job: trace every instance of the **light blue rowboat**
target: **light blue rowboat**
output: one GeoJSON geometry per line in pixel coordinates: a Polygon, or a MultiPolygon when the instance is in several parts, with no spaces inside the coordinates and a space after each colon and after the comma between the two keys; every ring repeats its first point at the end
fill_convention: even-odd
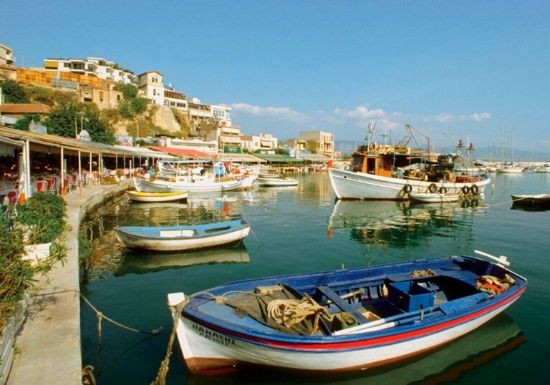
{"type": "Polygon", "coordinates": [[[117,239],[127,247],[132,248],[138,248],[161,251],[175,251],[190,250],[214,247],[238,242],[248,236],[250,230],[250,226],[245,220],[233,220],[206,224],[193,225],[161,226],[122,226],[114,228],[117,239]]]}

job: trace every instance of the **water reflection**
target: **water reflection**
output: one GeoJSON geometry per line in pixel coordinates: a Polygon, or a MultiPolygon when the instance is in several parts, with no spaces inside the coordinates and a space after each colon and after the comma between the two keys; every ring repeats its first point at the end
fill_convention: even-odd
{"type": "Polygon", "coordinates": [[[526,339],[521,330],[514,320],[506,314],[502,314],[488,324],[445,347],[415,359],[388,369],[358,374],[311,376],[296,374],[281,373],[276,375],[266,375],[265,371],[260,370],[240,373],[233,376],[211,377],[188,375],[187,385],[205,385],[270,384],[289,384],[293,383],[310,384],[331,384],[364,385],[371,384],[382,385],[386,384],[393,385],[417,383],[428,384],[439,384],[455,380],[474,368],[483,365],[500,356],[520,346],[526,339]]]}
{"type": "MultiPolygon", "coordinates": [[[[199,197],[190,197],[186,203],[142,203],[130,202],[127,197],[118,198],[109,205],[100,207],[90,215],[80,228],[81,248],[85,242],[91,248],[91,256],[86,262],[82,279],[86,282],[94,277],[112,273],[123,274],[129,269],[140,269],[153,268],[160,258],[144,251],[128,251],[117,241],[113,230],[114,226],[129,225],[154,226],[162,226],[196,224],[208,223],[228,220],[242,217],[242,205],[248,203],[247,196],[240,193],[222,195],[206,195],[199,197]],[[138,267],[140,258],[143,264],[138,267]]],[[[219,253],[202,255],[203,263],[214,263],[218,259],[228,262],[232,261],[249,262],[247,249],[235,249],[223,256],[219,253]]],[[[190,265],[196,263],[201,259],[201,254],[186,253],[185,255],[167,254],[163,258],[165,267],[190,265]]]]}
{"type": "Polygon", "coordinates": [[[128,250],[123,252],[123,260],[116,272],[115,275],[119,276],[131,273],[144,273],[174,268],[179,268],[201,264],[226,263],[246,263],[250,262],[250,258],[247,248],[242,244],[231,247],[183,253],[150,252],[134,250],[128,250]]]}
{"type": "Polygon", "coordinates": [[[333,236],[335,231],[349,231],[352,239],[365,244],[385,244],[393,246],[407,246],[431,236],[456,236],[457,232],[471,230],[473,216],[487,211],[487,209],[482,200],[470,200],[461,202],[429,204],[413,204],[409,202],[387,201],[337,201],[329,218],[328,229],[329,236],[333,236]]]}

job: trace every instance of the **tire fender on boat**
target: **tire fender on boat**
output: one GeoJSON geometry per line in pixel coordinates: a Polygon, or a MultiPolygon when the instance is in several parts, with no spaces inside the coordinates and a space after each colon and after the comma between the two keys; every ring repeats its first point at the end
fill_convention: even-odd
{"type": "Polygon", "coordinates": [[[466,195],[470,193],[470,188],[467,186],[463,186],[462,188],[462,192],[466,195]]]}
{"type": "Polygon", "coordinates": [[[479,193],[479,189],[477,185],[473,184],[470,188],[471,193],[475,195],[477,195],[479,193]]]}
{"type": "Polygon", "coordinates": [[[434,183],[433,183],[429,185],[428,190],[431,193],[435,193],[437,190],[437,185],[434,183]]]}
{"type": "Polygon", "coordinates": [[[444,194],[447,193],[447,188],[443,186],[441,187],[440,187],[438,191],[439,191],[440,194],[444,194]]]}
{"type": "Polygon", "coordinates": [[[407,185],[404,185],[403,189],[404,193],[408,194],[409,193],[412,191],[412,186],[409,184],[405,184],[407,185]]]}

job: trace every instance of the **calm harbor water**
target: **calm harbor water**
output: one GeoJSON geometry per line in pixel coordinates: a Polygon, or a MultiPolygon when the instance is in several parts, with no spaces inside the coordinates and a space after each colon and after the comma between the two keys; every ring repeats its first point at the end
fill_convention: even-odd
{"type": "Polygon", "coordinates": [[[433,256],[472,255],[474,249],[509,257],[514,270],[529,279],[529,287],[525,295],[503,315],[484,327],[448,346],[423,357],[383,371],[342,376],[303,377],[299,375],[261,370],[222,377],[198,377],[187,373],[176,341],[167,379],[167,384],[421,384],[455,383],[460,384],[537,384],[550,382],[550,373],[544,368],[550,352],[550,265],[547,254],[550,249],[550,212],[537,212],[512,209],[510,194],[529,194],[550,192],[550,174],[527,173],[518,175],[496,174],[483,200],[460,204],[413,205],[399,202],[335,201],[327,174],[299,175],[299,186],[291,188],[258,188],[252,191],[208,196],[192,196],[185,204],[133,204],[123,197],[102,207],[82,228],[82,232],[93,244],[92,264],[83,274],[83,294],[106,315],[126,325],[142,330],[162,329],[158,336],[132,333],[102,322],[102,344],[98,339],[96,314],[82,302],[83,365],[92,364],[98,385],[148,384],[154,379],[165,352],[171,329],[171,318],[166,307],[166,293],[178,291],[191,293],[230,281],[269,275],[328,270],[402,261],[433,256]],[[114,239],[113,226],[125,224],[147,224],[151,225],[201,223],[242,216],[252,225],[251,235],[240,246],[201,252],[166,254],[126,251],[114,239]]]}

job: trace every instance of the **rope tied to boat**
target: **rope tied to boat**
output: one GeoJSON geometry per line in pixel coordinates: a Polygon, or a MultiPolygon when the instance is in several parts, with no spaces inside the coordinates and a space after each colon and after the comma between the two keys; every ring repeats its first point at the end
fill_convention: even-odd
{"type": "Polygon", "coordinates": [[[410,277],[411,278],[420,278],[432,276],[435,276],[436,274],[433,270],[429,269],[424,269],[426,270],[415,270],[411,272],[410,277]]]}
{"type": "Polygon", "coordinates": [[[322,317],[329,321],[332,321],[333,317],[324,307],[320,305],[307,295],[306,295],[301,299],[284,299],[272,300],[267,306],[268,316],[277,323],[288,328],[303,321],[307,317],[313,315],[315,316],[313,324],[313,333],[317,332],[320,318],[322,317]]]}
{"type": "Polygon", "coordinates": [[[81,370],[82,384],[83,385],[96,385],[96,380],[93,374],[94,367],[91,365],[87,365],[81,370]]]}
{"type": "Polygon", "coordinates": [[[172,348],[175,338],[177,329],[181,316],[183,308],[189,303],[190,297],[187,297],[175,306],[174,313],[173,325],[172,330],[167,347],[164,359],[162,361],[156,376],[155,380],[151,382],[151,385],[166,385],[166,377],[169,370],[169,363],[172,352],[172,348]]]}

